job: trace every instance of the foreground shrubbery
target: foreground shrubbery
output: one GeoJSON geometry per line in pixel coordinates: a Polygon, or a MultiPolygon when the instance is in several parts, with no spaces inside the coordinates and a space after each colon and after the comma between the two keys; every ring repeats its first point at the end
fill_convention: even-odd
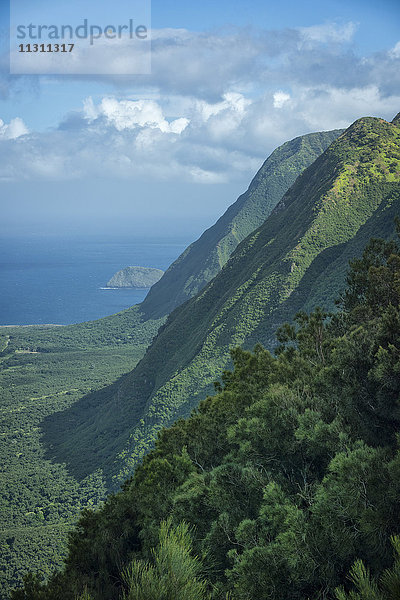
{"type": "MultiPolygon", "coordinates": [[[[155,448],[144,460],[132,479],[97,512],[85,511],[75,532],[70,537],[66,568],[45,586],[32,576],[27,579],[24,590],[14,591],[13,600],[72,600],[76,598],[146,600],[202,600],[206,598],[244,600],[299,600],[328,598],[374,600],[399,598],[399,556],[393,557],[391,537],[400,533],[400,454],[398,449],[400,373],[400,250],[397,243],[375,240],[370,243],[361,259],[352,263],[346,292],[341,299],[340,312],[331,317],[319,310],[310,315],[300,314],[295,324],[283,327],[277,334],[281,345],[275,357],[258,345],[253,352],[233,350],[234,371],[225,372],[214,396],[207,398],[189,420],[181,420],[160,434],[155,448]]],[[[398,538],[393,539],[394,549],[398,553],[398,538]]]]}

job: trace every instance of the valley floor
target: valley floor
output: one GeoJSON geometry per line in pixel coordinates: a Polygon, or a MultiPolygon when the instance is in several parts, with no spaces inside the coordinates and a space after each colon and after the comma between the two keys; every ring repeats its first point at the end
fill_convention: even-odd
{"type": "Polygon", "coordinates": [[[67,533],[74,524],[82,508],[98,506],[104,499],[106,492],[102,471],[98,470],[79,480],[70,474],[65,465],[52,460],[51,449],[44,447],[42,425],[46,417],[69,408],[82,397],[109,384],[136,365],[157,329],[157,322],[151,322],[135,337],[134,326],[141,321],[134,308],[101,321],[66,327],[32,326],[4,327],[0,328],[0,450],[1,456],[0,479],[0,598],[7,598],[10,590],[20,582],[28,570],[36,571],[45,576],[62,564],[67,533]],[[112,324],[113,333],[109,334],[108,329],[112,324]],[[119,324],[125,333],[119,333],[119,324]]]}

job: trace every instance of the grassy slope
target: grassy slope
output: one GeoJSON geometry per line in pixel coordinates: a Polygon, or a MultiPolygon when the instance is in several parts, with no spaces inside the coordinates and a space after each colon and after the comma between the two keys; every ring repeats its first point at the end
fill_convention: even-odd
{"type": "MultiPolygon", "coordinates": [[[[112,391],[126,412],[126,432],[136,423],[129,440],[110,472],[123,479],[148,449],[158,430],[181,414],[187,414],[211,388],[212,384],[229,361],[229,348],[236,345],[247,345],[257,338],[267,342],[282,310],[290,318],[284,307],[293,304],[292,293],[299,289],[306,299],[292,308],[313,305],[313,288],[318,302],[331,268],[334,273],[332,295],[340,288],[347,259],[364,236],[361,228],[373,229],[383,210],[400,212],[397,189],[400,178],[400,129],[380,119],[366,118],[356,122],[309,168],[298,179],[263,225],[241,243],[221,272],[200,294],[174,311],[135,370],[122,379],[112,391]]],[[[71,468],[82,468],[79,447],[85,434],[85,424],[63,436],[59,421],[57,455],[59,459],[67,460],[71,468]]],[[[108,410],[98,402],[92,423],[104,422],[103,413],[108,410]]],[[[384,237],[391,235],[391,227],[384,219],[381,223],[384,237]]],[[[86,449],[90,447],[90,439],[86,436],[86,449]]],[[[103,431],[105,439],[111,436],[103,431]]]]}
{"type": "Polygon", "coordinates": [[[0,328],[0,446],[1,450],[0,485],[0,597],[5,598],[8,590],[19,582],[26,571],[31,569],[46,574],[61,564],[66,535],[83,507],[96,505],[104,499],[106,491],[101,469],[79,480],[69,473],[64,465],[53,463],[50,449],[46,455],[42,442],[41,421],[53,413],[67,409],[89,392],[98,391],[135,366],[156,332],[160,321],[143,323],[138,309],[134,308],[99,321],[64,327],[33,326],[29,327],[0,328]]]}
{"type": "Polygon", "coordinates": [[[167,314],[191,297],[195,295],[219,272],[239,243],[264,222],[271,212],[302,171],[310,165],[340,134],[341,130],[308,134],[294,139],[276,149],[264,163],[252,181],[249,187],[212,227],[205,231],[199,239],[188,247],[166,272],[160,282],[154,285],[143,303],[142,308],[146,315],[154,318],[167,314]]]}

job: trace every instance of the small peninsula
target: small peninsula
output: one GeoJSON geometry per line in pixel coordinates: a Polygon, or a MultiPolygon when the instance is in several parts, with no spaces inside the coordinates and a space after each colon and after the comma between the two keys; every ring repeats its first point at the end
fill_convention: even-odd
{"type": "Polygon", "coordinates": [[[154,284],[159,281],[164,273],[165,272],[159,269],[136,266],[129,266],[115,273],[106,285],[106,287],[137,288],[149,288],[154,284]]]}

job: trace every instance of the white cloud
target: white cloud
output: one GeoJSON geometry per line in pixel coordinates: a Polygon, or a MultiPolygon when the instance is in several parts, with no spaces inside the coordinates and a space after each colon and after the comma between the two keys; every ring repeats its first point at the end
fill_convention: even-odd
{"type": "Polygon", "coordinates": [[[205,183],[221,183],[252,176],[262,161],[276,147],[289,139],[310,132],[346,127],[360,116],[382,116],[390,119],[399,112],[400,94],[388,96],[381,93],[377,84],[344,90],[333,86],[320,85],[316,86],[292,86],[290,94],[280,90],[249,99],[243,94],[231,92],[224,94],[222,101],[210,102],[196,98],[186,98],[184,102],[163,102],[155,99],[123,100],[109,96],[96,103],[90,98],[84,101],[83,111],[66,120],[57,130],[23,136],[28,131],[21,119],[15,119],[7,125],[0,123],[0,179],[61,179],[70,178],[111,177],[158,181],[174,180],[205,183]]]}
{"type": "Polygon", "coordinates": [[[400,104],[400,90],[398,96],[383,96],[376,85],[372,85],[359,88],[357,87],[349,90],[343,90],[335,88],[329,86],[302,93],[292,110],[298,110],[301,116],[311,129],[323,129],[339,127],[346,127],[358,117],[367,116],[379,117],[384,115],[389,119],[393,118],[398,111],[400,104]]]}
{"type": "Polygon", "coordinates": [[[94,121],[99,115],[99,111],[98,109],[94,104],[92,97],[89,97],[83,100],[83,113],[85,118],[90,121],[94,121]]]}
{"type": "MultiPolygon", "coordinates": [[[[124,77],[110,75],[102,77],[101,73],[115,73],[125,64],[127,73],[133,72],[132,63],[143,61],[139,50],[133,56],[130,40],[120,39],[112,46],[98,42],[96,55],[85,57],[84,73],[91,73],[93,78],[108,82],[113,81],[118,88],[133,85],[136,90],[151,86],[165,93],[191,95],[210,100],[230,92],[244,91],[246,87],[262,84],[281,85],[287,78],[304,82],[304,74],[315,82],[321,75],[321,70],[325,69],[331,82],[334,74],[341,85],[350,86],[360,83],[355,78],[364,77],[365,69],[360,71],[360,58],[348,52],[356,27],[353,23],[338,24],[334,22],[310,27],[266,31],[249,28],[232,28],[209,32],[194,32],[182,29],[152,30],[152,75],[124,77]],[[317,63],[321,68],[317,71],[313,68],[317,63]]],[[[53,61],[59,59],[45,52],[40,59],[49,62],[43,65],[44,72],[54,73],[53,61]]],[[[84,61],[78,48],[71,60],[71,68],[79,74],[79,64],[84,61]]]]}
{"type": "Polygon", "coordinates": [[[390,58],[395,59],[400,59],[400,41],[396,43],[396,45],[391,49],[390,49],[388,53],[390,58]]]}
{"type": "Polygon", "coordinates": [[[309,132],[346,127],[357,118],[368,115],[390,119],[399,112],[400,95],[382,96],[378,86],[355,87],[347,90],[324,85],[292,87],[290,94],[279,90],[251,99],[240,93],[226,93],[221,101],[209,102],[195,98],[186,98],[184,102],[163,102],[155,99],[123,100],[109,96],[95,102],[90,98],[85,101],[82,112],[75,115],[70,123],[67,119],[58,130],[23,135],[27,130],[20,119],[0,127],[3,139],[0,145],[0,178],[13,179],[54,179],[102,177],[124,178],[156,181],[177,180],[185,182],[220,183],[251,178],[261,163],[273,149],[287,140],[309,132]]]}
{"type": "Polygon", "coordinates": [[[15,139],[30,132],[21,118],[18,117],[11,120],[9,124],[4,123],[0,118],[0,139],[10,140],[11,139],[15,139]]]}
{"type": "MultiPolygon", "coordinates": [[[[29,131],[21,119],[15,119],[7,125],[0,121],[0,177],[53,179],[107,176],[136,179],[199,181],[204,183],[232,181],[244,174],[250,178],[265,157],[276,147],[287,140],[307,132],[345,127],[360,116],[373,115],[391,119],[400,110],[400,42],[390,50],[366,57],[357,57],[350,46],[356,25],[349,23],[343,25],[331,24],[281,31],[230,30],[210,33],[198,33],[172,29],[153,32],[153,73],[151,77],[114,79],[118,92],[98,99],[86,98],[82,111],[68,115],[58,130],[24,136],[29,131]]],[[[121,60],[128,60],[122,41],[119,48],[121,60]]]]}
{"type": "Polygon", "coordinates": [[[97,104],[90,98],[86,99],[81,113],[68,116],[57,131],[31,134],[24,143],[16,145],[10,140],[9,145],[0,147],[0,176],[18,179],[54,179],[110,176],[120,178],[193,181],[204,183],[219,183],[229,181],[232,177],[232,168],[238,175],[256,170],[260,159],[242,152],[234,147],[227,147],[230,136],[235,134],[251,103],[239,94],[228,94],[222,102],[214,104],[201,102],[194,98],[186,105],[186,115],[167,116],[162,105],[152,99],[122,100],[112,97],[103,98],[97,104]],[[212,129],[215,136],[209,135],[212,129]]]}
{"type": "Polygon", "coordinates": [[[275,108],[282,108],[289,100],[290,102],[290,95],[284,92],[280,91],[277,92],[273,94],[273,104],[275,108]]]}
{"type": "Polygon", "coordinates": [[[108,97],[103,99],[99,105],[95,106],[91,98],[84,100],[84,115],[90,122],[103,117],[108,125],[115,127],[118,131],[129,130],[146,127],[153,129],[158,129],[163,132],[167,132],[179,134],[186,128],[189,122],[188,119],[182,118],[168,122],[165,118],[161,108],[155,101],[149,100],[141,100],[135,101],[127,100],[119,101],[114,98],[108,97]]]}
{"type": "MultiPolygon", "coordinates": [[[[85,107],[85,118],[89,123],[113,127],[118,131],[138,132],[149,128],[178,136],[193,137],[195,130],[198,141],[240,148],[248,146],[243,139],[242,125],[253,127],[249,115],[254,113],[263,96],[270,99],[266,102],[269,110],[286,110],[296,105],[294,98],[323,95],[329,89],[327,98],[335,89],[344,107],[348,106],[346,95],[354,96],[354,90],[376,88],[379,96],[388,104],[400,94],[400,41],[390,50],[367,56],[357,56],[353,46],[353,37],[357,26],[353,23],[333,23],[309,27],[271,31],[237,28],[201,33],[178,29],[152,30],[152,74],[135,77],[102,76],[97,74],[99,64],[93,64],[93,79],[115,86],[116,92],[95,105],[88,100],[85,107]],[[283,94],[291,94],[289,100],[283,94]]],[[[131,50],[123,39],[118,41],[115,52],[105,51],[100,67],[112,74],[116,60],[129,63],[131,50]]],[[[295,129],[303,118],[292,111],[287,126],[289,130],[295,129]]],[[[360,97],[358,115],[365,114],[365,102],[360,97]]],[[[7,82],[0,82],[0,93],[7,88],[7,82]]],[[[141,141],[148,145],[151,138],[146,134],[141,141]]],[[[78,53],[73,60],[80,61],[78,53]]],[[[281,139],[278,133],[275,139],[281,139]]]]}
{"type": "Polygon", "coordinates": [[[298,28],[304,40],[320,43],[340,43],[349,42],[352,40],[357,28],[356,24],[349,22],[342,25],[338,25],[334,23],[328,23],[306,27],[302,27],[298,28]]]}
{"type": "Polygon", "coordinates": [[[250,100],[245,98],[242,94],[230,92],[223,95],[223,100],[214,104],[204,101],[199,101],[196,106],[196,108],[204,121],[208,121],[211,117],[219,114],[225,111],[231,111],[237,114],[239,118],[246,112],[246,108],[251,104],[250,100]]]}
{"type": "Polygon", "coordinates": [[[212,184],[219,183],[225,183],[226,181],[225,177],[221,174],[215,173],[211,171],[207,171],[198,167],[192,167],[190,170],[190,174],[193,182],[198,183],[212,184]]]}

